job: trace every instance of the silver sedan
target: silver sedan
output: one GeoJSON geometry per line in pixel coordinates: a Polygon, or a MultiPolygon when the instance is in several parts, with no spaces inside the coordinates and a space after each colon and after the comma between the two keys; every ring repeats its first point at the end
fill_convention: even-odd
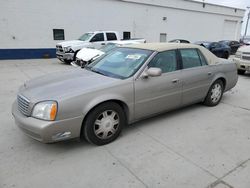
{"type": "Polygon", "coordinates": [[[17,96],[17,100],[13,103],[12,111],[16,124],[28,135],[39,141],[46,143],[50,143],[73,138],[82,137],[91,143],[98,145],[108,144],[117,138],[125,125],[152,116],[178,108],[195,103],[203,102],[206,106],[216,106],[221,100],[223,93],[234,87],[238,81],[236,65],[228,60],[218,58],[204,48],[196,45],[186,44],[147,44],[140,44],[118,48],[110,52],[100,59],[98,59],[83,69],[51,74],[31,80],[25,83],[20,88],[17,96]]]}

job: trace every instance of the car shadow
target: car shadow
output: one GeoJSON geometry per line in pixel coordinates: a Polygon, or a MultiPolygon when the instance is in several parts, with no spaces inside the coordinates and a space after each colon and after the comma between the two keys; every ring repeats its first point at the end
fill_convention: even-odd
{"type": "Polygon", "coordinates": [[[250,78],[250,72],[246,72],[246,73],[242,75],[238,75],[241,77],[248,78],[250,78]]]}
{"type": "MultiPolygon", "coordinates": [[[[186,113],[187,111],[194,110],[198,108],[204,108],[204,106],[200,104],[195,104],[193,105],[178,109],[168,112],[157,115],[156,116],[144,119],[132,124],[125,126],[121,134],[115,142],[118,141],[119,143],[119,138],[123,137],[123,138],[135,131],[144,127],[148,126],[152,126],[163,120],[170,118],[176,117],[177,118],[182,115],[186,113]]],[[[65,153],[85,149],[90,149],[102,147],[104,146],[97,146],[90,144],[86,141],[82,139],[73,139],[71,140],[63,141],[50,144],[44,144],[34,140],[35,144],[38,149],[45,150],[48,152],[57,154],[58,153],[65,153]]]]}
{"type": "Polygon", "coordinates": [[[192,105],[180,108],[167,112],[161,113],[152,117],[146,118],[137,122],[131,124],[125,127],[123,131],[123,134],[128,134],[135,129],[142,128],[148,126],[150,126],[167,119],[174,118],[176,117],[177,118],[182,115],[189,111],[191,111],[197,109],[207,107],[201,104],[202,103],[198,103],[192,105]]]}

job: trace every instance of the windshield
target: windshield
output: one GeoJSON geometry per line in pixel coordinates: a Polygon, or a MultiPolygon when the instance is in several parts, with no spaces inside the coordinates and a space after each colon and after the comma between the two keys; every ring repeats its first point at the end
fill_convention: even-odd
{"type": "Polygon", "coordinates": [[[230,41],[219,41],[219,43],[229,45],[230,41]]]}
{"type": "Polygon", "coordinates": [[[95,33],[86,33],[82,35],[78,40],[85,41],[89,40],[93,35],[95,33]]]}
{"type": "Polygon", "coordinates": [[[99,50],[103,51],[102,52],[106,53],[112,50],[117,47],[117,45],[113,43],[110,43],[106,44],[106,45],[99,48],[99,50]]]}
{"type": "Polygon", "coordinates": [[[102,58],[94,62],[86,67],[86,69],[90,70],[97,73],[107,76],[115,78],[124,79],[128,78],[135,74],[135,73],[144,63],[153,52],[149,50],[136,49],[130,48],[116,48],[108,54],[102,58]]]}

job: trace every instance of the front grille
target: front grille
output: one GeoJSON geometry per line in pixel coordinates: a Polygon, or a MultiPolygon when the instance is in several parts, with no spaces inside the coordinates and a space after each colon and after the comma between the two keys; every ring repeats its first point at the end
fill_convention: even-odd
{"type": "Polygon", "coordinates": [[[243,55],[250,55],[250,52],[243,52],[243,55]]]}
{"type": "Polygon", "coordinates": [[[26,116],[30,116],[30,101],[26,98],[20,95],[18,95],[17,98],[18,108],[20,112],[26,116]]]}
{"type": "Polygon", "coordinates": [[[63,49],[61,45],[56,45],[56,51],[59,52],[63,52],[63,49]]]}
{"type": "Polygon", "coordinates": [[[242,59],[245,60],[250,60],[250,56],[242,56],[242,59]]]}

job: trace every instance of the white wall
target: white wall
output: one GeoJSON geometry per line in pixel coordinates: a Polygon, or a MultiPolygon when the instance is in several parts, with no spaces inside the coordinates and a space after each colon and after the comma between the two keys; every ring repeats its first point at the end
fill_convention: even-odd
{"type": "Polygon", "coordinates": [[[201,3],[179,0],[154,0],[156,1],[148,0],[143,1],[133,0],[40,0],[12,0],[1,2],[0,11],[0,49],[9,48],[53,48],[58,41],[53,41],[53,29],[65,29],[65,40],[75,39],[85,32],[92,30],[117,30],[122,34],[123,31],[131,31],[133,37],[142,37],[146,38],[148,42],[158,42],[160,38],[160,33],[167,33],[167,39],[182,38],[192,41],[203,40],[208,40],[215,41],[223,39],[224,25],[225,20],[232,20],[238,23],[235,29],[234,39],[239,39],[242,18],[244,14],[243,10],[236,10],[220,6],[207,5],[204,9],[201,3]],[[167,17],[166,21],[161,20],[163,17],[167,17]],[[132,3],[128,1],[134,1],[137,3],[132,3]],[[153,1],[156,6],[152,6],[153,1]]]}

